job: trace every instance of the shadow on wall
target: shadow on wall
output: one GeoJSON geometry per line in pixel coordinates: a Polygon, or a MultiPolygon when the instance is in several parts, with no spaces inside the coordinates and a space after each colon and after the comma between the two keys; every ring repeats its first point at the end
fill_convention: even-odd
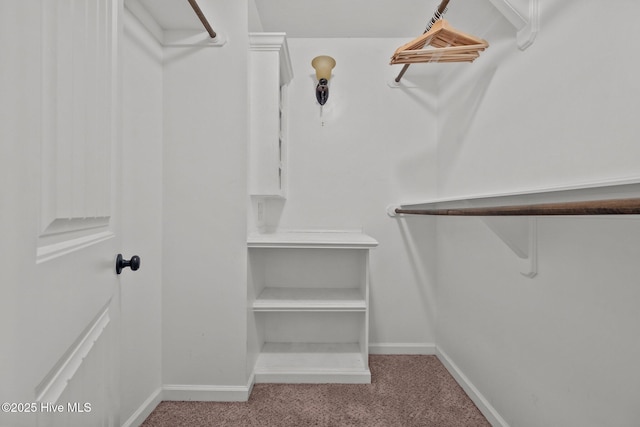
{"type": "Polygon", "coordinates": [[[436,294],[435,290],[436,278],[437,255],[436,236],[436,218],[426,217],[405,217],[399,216],[395,218],[401,235],[407,257],[416,283],[420,284],[419,293],[422,299],[423,306],[428,308],[427,314],[430,324],[435,324],[436,318],[436,294]]]}
{"type": "Polygon", "coordinates": [[[514,29],[496,9],[491,19],[482,24],[482,29],[478,29],[476,33],[489,40],[490,46],[479,59],[470,64],[457,64],[451,67],[450,71],[441,75],[439,81],[439,112],[448,112],[439,116],[438,135],[439,163],[444,164],[452,164],[462,150],[478,113],[483,110],[481,108],[499,67],[503,65],[511,55],[522,53],[517,48],[514,38],[514,29]]]}
{"type": "MultiPolygon", "coordinates": [[[[438,97],[437,80],[436,76],[423,70],[415,70],[416,74],[403,77],[400,83],[395,86],[395,76],[391,78],[389,85],[396,90],[402,91],[404,96],[411,99],[415,103],[433,114],[437,113],[438,105],[438,97]]],[[[393,71],[398,71],[395,67],[393,71]]]]}
{"type": "Polygon", "coordinates": [[[487,69],[478,69],[474,74],[474,78],[468,80],[463,84],[459,85],[454,92],[450,93],[444,102],[449,104],[447,109],[450,113],[443,118],[442,125],[439,127],[441,131],[440,140],[444,142],[449,152],[460,151],[477,114],[494,77],[498,67],[495,65],[487,69]]]}
{"type": "MultiPolygon", "coordinates": [[[[441,110],[448,112],[438,117],[437,153],[438,157],[438,168],[437,179],[439,188],[444,188],[449,177],[448,173],[441,168],[449,168],[457,163],[460,153],[464,151],[464,147],[468,142],[467,137],[495,75],[497,70],[497,65],[493,65],[487,69],[474,69],[473,79],[468,79],[460,84],[443,99],[441,99],[441,104],[449,104],[441,110]]],[[[497,133],[500,129],[492,129],[497,133]]]]}

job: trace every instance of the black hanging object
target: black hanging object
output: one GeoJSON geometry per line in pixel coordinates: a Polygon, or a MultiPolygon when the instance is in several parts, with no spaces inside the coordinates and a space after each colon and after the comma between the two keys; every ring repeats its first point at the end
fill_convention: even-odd
{"type": "Polygon", "coordinates": [[[121,275],[122,270],[127,267],[131,268],[132,271],[135,271],[139,269],[141,261],[139,256],[134,256],[129,260],[125,260],[122,255],[123,254],[118,254],[116,260],[116,273],[121,275]]]}
{"type": "Polygon", "coordinates": [[[323,78],[321,79],[320,79],[316,88],[316,98],[319,104],[323,105],[327,102],[329,94],[328,80],[323,78]]]}

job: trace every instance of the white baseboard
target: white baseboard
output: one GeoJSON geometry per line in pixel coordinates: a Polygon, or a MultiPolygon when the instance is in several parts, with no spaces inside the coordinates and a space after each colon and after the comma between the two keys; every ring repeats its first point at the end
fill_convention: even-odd
{"type": "Polygon", "coordinates": [[[168,401],[200,401],[223,402],[236,402],[247,401],[249,396],[250,391],[248,387],[242,386],[218,386],[196,385],[165,385],[163,388],[163,400],[168,401]]]}
{"type": "Polygon", "coordinates": [[[342,371],[302,371],[298,370],[286,371],[264,371],[255,373],[256,383],[289,384],[371,384],[371,374],[368,369],[364,370],[350,371],[346,370],[342,371]]]}
{"type": "Polygon", "coordinates": [[[143,403],[122,425],[122,427],[137,427],[143,423],[145,419],[149,416],[162,400],[163,392],[161,388],[158,388],[155,392],[150,395],[143,403]]]}
{"type": "MultiPolygon", "coordinates": [[[[137,427],[148,417],[161,401],[217,401],[221,402],[242,401],[247,401],[250,395],[256,379],[252,373],[246,386],[219,386],[197,385],[165,385],[160,389],[156,390],[122,425],[122,427],[137,427]]],[[[434,344],[396,343],[374,343],[369,346],[370,354],[392,355],[411,354],[436,355],[441,362],[493,427],[509,427],[508,423],[502,418],[498,412],[478,390],[444,351],[434,344]]]]}
{"type": "Polygon", "coordinates": [[[226,386],[204,385],[189,385],[171,384],[163,386],[163,400],[168,401],[201,401],[224,402],[243,402],[248,400],[255,381],[254,375],[252,373],[246,386],[226,386]]]}
{"type": "Polygon", "coordinates": [[[189,385],[165,385],[153,392],[143,403],[120,427],[137,427],[142,424],[145,420],[162,401],[218,401],[222,402],[243,401],[247,401],[254,385],[254,375],[252,374],[246,386],[223,386],[189,385]]]}
{"type": "Polygon", "coordinates": [[[369,343],[369,354],[388,355],[436,355],[436,345],[431,343],[369,343]]]}
{"type": "Polygon", "coordinates": [[[436,355],[441,362],[482,413],[492,426],[497,427],[509,427],[509,424],[502,418],[498,412],[479,391],[453,361],[449,357],[443,350],[436,346],[436,355]]]}

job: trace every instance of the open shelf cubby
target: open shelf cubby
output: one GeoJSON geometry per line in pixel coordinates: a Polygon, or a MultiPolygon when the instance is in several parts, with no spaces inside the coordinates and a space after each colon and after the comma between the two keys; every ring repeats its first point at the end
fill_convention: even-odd
{"type": "Polygon", "coordinates": [[[368,363],[368,275],[369,249],[376,246],[377,242],[369,236],[354,232],[290,232],[249,236],[248,240],[249,254],[249,285],[248,305],[250,312],[249,324],[254,326],[250,335],[250,353],[255,353],[254,373],[256,382],[321,383],[369,383],[371,379],[368,363]]]}

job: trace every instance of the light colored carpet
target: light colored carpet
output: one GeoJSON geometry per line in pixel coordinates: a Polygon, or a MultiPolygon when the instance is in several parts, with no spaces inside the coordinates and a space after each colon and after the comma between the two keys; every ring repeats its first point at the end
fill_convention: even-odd
{"type": "Polygon", "coordinates": [[[327,427],[357,426],[378,427],[408,427],[415,426],[462,427],[491,426],[477,408],[435,356],[411,355],[372,355],[369,360],[373,383],[362,385],[330,384],[256,384],[248,402],[162,402],[142,425],[143,427],[260,426],[304,427],[308,426],[327,427]]]}

